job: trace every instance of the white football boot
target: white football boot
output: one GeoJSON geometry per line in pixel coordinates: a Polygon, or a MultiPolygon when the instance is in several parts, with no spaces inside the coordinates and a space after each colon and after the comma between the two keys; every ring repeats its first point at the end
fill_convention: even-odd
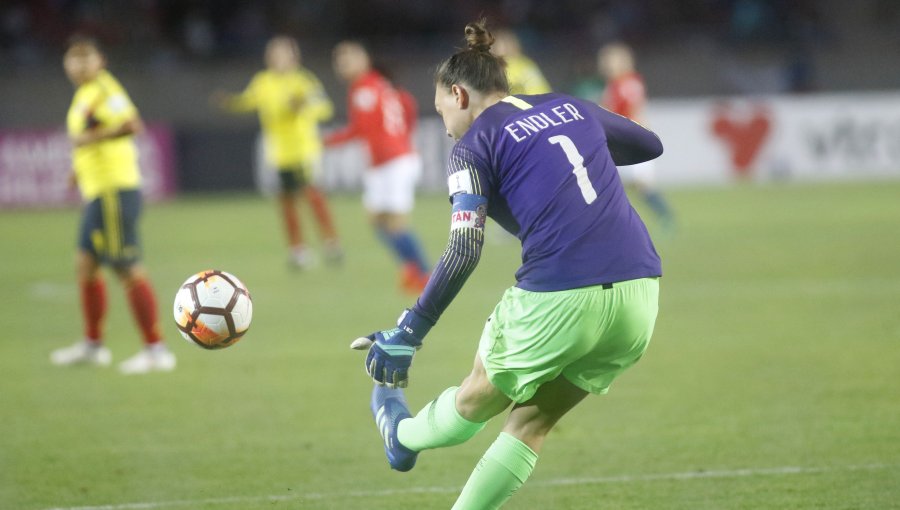
{"type": "Polygon", "coordinates": [[[174,370],[176,366],[176,356],[162,344],[155,345],[146,347],[133,356],[120,363],[118,367],[120,372],[127,375],[144,374],[155,371],[166,372],[174,370]]]}
{"type": "Polygon", "coordinates": [[[51,363],[58,366],[85,365],[108,366],[111,362],[111,353],[104,345],[86,340],[82,340],[68,347],[57,349],[51,352],[50,357],[51,363]]]}
{"type": "Polygon", "coordinates": [[[293,268],[301,270],[310,269],[315,266],[316,262],[314,254],[310,250],[305,247],[295,247],[290,250],[289,263],[293,268]]]}
{"type": "Polygon", "coordinates": [[[339,242],[335,239],[325,240],[323,244],[323,250],[326,263],[332,266],[339,266],[343,264],[344,258],[344,252],[339,242]]]}

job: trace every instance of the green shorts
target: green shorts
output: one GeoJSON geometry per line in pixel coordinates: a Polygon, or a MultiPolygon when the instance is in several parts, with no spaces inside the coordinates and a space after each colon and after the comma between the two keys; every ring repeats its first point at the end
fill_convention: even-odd
{"type": "Polygon", "coordinates": [[[483,331],[479,346],[479,355],[492,384],[517,403],[531,399],[542,384],[556,379],[560,374],[578,387],[595,394],[606,393],[613,380],[642,357],[650,341],[658,311],[658,278],[643,278],[614,284],[611,288],[595,286],[556,292],[532,292],[514,287],[507,290],[491,315],[483,331]]]}

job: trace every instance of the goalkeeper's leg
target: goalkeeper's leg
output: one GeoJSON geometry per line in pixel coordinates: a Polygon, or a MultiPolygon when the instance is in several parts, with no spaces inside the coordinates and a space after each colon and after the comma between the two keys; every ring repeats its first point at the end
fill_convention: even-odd
{"type": "Polygon", "coordinates": [[[397,437],[400,443],[407,448],[414,451],[451,446],[465,442],[483,429],[489,419],[504,411],[511,402],[509,398],[493,386],[488,379],[480,359],[476,356],[475,365],[471,374],[462,382],[461,386],[448,388],[436,399],[426,405],[415,417],[401,420],[398,425],[397,437]]]}
{"type": "Polygon", "coordinates": [[[534,468],[545,437],[560,418],[581,401],[588,393],[561,376],[554,380],[541,386],[533,398],[521,404],[515,404],[500,435],[486,452],[475,468],[453,508],[457,510],[478,510],[497,509],[511,497],[525,482],[534,468]]]}

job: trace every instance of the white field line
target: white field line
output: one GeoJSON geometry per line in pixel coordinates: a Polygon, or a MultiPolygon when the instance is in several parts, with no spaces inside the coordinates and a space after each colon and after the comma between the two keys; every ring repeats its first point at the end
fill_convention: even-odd
{"type": "Polygon", "coordinates": [[[76,297],[76,288],[74,282],[70,283],[63,283],[48,281],[36,281],[27,286],[27,295],[31,300],[44,302],[51,301],[64,301],[76,297]]]}
{"type": "MultiPolygon", "coordinates": [[[[625,475],[604,477],[560,478],[530,483],[527,487],[555,487],[659,481],[680,481],[700,479],[733,478],[760,476],[777,476],[831,472],[892,469],[900,466],[900,464],[866,464],[824,467],[809,467],[789,466],[727,470],[694,471],[637,475],[625,475]]],[[[385,497],[407,494],[438,493],[443,494],[460,492],[461,487],[431,486],[376,490],[329,492],[331,493],[315,492],[302,494],[212,498],[202,499],[189,499],[149,502],[135,502],[92,506],[60,507],[49,508],[45,510],[151,510],[169,508],[250,503],[289,501],[294,500],[327,500],[345,498],[385,497]]]]}

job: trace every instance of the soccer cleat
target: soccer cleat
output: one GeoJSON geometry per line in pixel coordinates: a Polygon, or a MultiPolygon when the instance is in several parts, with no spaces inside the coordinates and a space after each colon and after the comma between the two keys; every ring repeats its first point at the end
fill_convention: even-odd
{"type": "Polygon", "coordinates": [[[296,247],[291,249],[288,263],[294,268],[303,270],[312,268],[315,264],[315,259],[311,251],[310,251],[304,247],[296,247]]]}
{"type": "Polygon", "coordinates": [[[144,374],[155,371],[166,372],[174,370],[176,366],[176,359],[174,354],[161,344],[146,347],[130,358],[120,363],[118,367],[120,372],[127,375],[144,374]]]}
{"type": "Polygon", "coordinates": [[[426,288],[431,276],[429,273],[422,272],[419,276],[416,287],[416,293],[421,294],[426,288]]]}
{"type": "Polygon", "coordinates": [[[400,274],[400,286],[401,290],[411,295],[419,295],[425,288],[430,277],[428,273],[422,271],[416,264],[410,263],[405,263],[400,274]]]}
{"type": "Polygon", "coordinates": [[[76,365],[83,364],[87,365],[108,366],[111,362],[111,354],[108,348],[97,342],[91,342],[87,340],[83,340],[71,346],[54,350],[50,356],[51,361],[54,365],[63,366],[76,365]]]}
{"type": "Polygon", "coordinates": [[[377,426],[384,442],[385,454],[392,469],[403,472],[411,470],[416,463],[418,452],[412,451],[400,444],[397,435],[398,426],[400,421],[407,418],[411,418],[402,389],[391,389],[376,385],[372,391],[371,408],[377,426]]]}
{"type": "Polygon", "coordinates": [[[344,259],[344,252],[339,242],[335,239],[325,240],[323,247],[325,262],[332,266],[342,266],[344,259]]]}

